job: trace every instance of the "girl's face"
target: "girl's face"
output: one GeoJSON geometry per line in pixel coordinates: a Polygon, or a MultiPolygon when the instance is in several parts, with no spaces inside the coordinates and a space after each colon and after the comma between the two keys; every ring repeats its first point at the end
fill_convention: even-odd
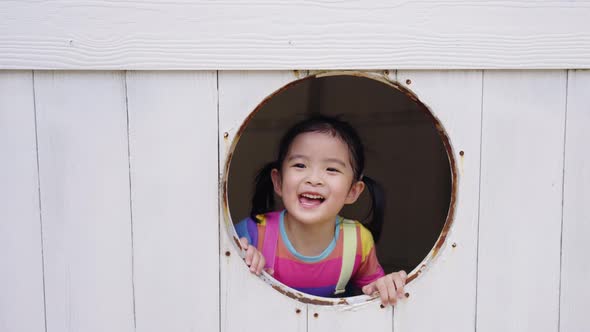
{"type": "Polygon", "coordinates": [[[281,171],[274,169],[271,174],[275,192],[280,196],[291,220],[307,224],[315,224],[327,222],[334,222],[336,216],[345,204],[354,203],[364,189],[364,182],[353,180],[353,170],[347,145],[340,139],[328,133],[314,132],[299,134],[293,141],[281,167],[281,171]]]}

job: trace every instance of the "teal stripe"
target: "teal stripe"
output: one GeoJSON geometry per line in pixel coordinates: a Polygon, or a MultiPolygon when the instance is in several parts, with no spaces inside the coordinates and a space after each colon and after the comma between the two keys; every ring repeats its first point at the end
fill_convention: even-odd
{"type": "Polygon", "coordinates": [[[336,245],[338,237],[339,237],[340,229],[337,215],[336,219],[335,232],[334,237],[331,242],[325,250],[320,254],[316,256],[306,256],[301,254],[297,252],[288,238],[285,228],[284,223],[284,215],[287,210],[283,210],[280,215],[280,231],[281,237],[287,248],[295,257],[305,262],[310,263],[314,263],[322,260],[329,256],[334,249],[336,245]]]}

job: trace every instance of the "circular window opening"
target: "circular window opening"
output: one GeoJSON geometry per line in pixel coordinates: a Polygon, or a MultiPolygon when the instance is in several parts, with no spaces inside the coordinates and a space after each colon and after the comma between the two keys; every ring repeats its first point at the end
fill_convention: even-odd
{"type": "MultiPolygon", "coordinates": [[[[452,220],[452,207],[455,193],[453,187],[456,174],[449,140],[437,119],[413,94],[395,83],[363,73],[327,74],[308,77],[294,82],[277,91],[261,103],[242,127],[227,169],[227,193],[230,216],[235,224],[249,215],[254,179],[259,169],[269,161],[275,160],[280,138],[296,122],[312,115],[323,115],[336,116],[349,123],[357,130],[365,147],[366,161],[365,173],[383,185],[386,200],[385,217],[380,240],[376,243],[377,257],[386,273],[402,270],[411,271],[408,281],[414,279],[442,245],[452,220]]],[[[363,222],[370,219],[370,197],[366,189],[355,204],[345,206],[340,215],[363,222]]],[[[280,198],[275,197],[276,209],[282,209],[280,198]]]]}

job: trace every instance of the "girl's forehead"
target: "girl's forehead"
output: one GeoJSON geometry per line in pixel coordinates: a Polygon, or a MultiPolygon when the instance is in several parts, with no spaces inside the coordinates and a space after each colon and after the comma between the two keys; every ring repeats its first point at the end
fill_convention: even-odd
{"type": "Polygon", "coordinates": [[[346,160],[349,160],[349,150],[347,144],[339,137],[329,132],[305,132],[307,133],[302,133],[296,136],[290,145],[288,155],[295,154],[304,154],[302,155],[319,153],[331,156],[340,156],[346,160]]]}

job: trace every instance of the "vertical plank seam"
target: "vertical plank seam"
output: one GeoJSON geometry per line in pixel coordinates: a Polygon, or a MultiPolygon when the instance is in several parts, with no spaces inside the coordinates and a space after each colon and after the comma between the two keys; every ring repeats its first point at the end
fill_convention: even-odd
{"type": "Polygon", "coordinates": [[[310,308],[313,308],[312,304],[304,304],[306,309],[306,317],[305,315],[306,323],[306,332],[310,331],[309,330],[309,322],[310,316],[309,314],[310,308]]]}
{"type": "Polygon", "coordinates": [[[565,85],[565,110],[564,115],[563,148],[562,173],[561,208],[560,248],[559,271],[560,269],[559,277],[558,294],[558,312],[557,331],[560,332],[561,322],[561,309],[562,287],[562,280],[563,246],[563,237],[564,215],[565,189],[565,181],[566,159],[566,150],[567,146],[566,142],[567,138],[567,126],[568,104],[569,74],[570,70],[566,70],[565,85]]]}
{"type": "MultiPolygon", "coordinates": [[[[391,310],[391,332],[395,332],[395,308],[394,308],[392,309],[391,310]]],[[[393,78],[397,84],[398,82],[398,71],[397,69],[393,71],[393,78]]]]}
{"type": "Polygon", "coordinates": [[[37,117],[37,103],[36,99],[35,78],[35,71],[31,71],[32,81],[33,107],[34,118],[35,140],[36,161],[37,171],[37,180],[38,198],[39,214],[41,249],[41,258],[42,280],[42,290],[44,321],[44,326],[45,332],[47,332],[47,312],[46,295],[45,272],[44,242],[43,231],[43,217],[42,210],[41,193],[40,170],[39,151],[39,147],[37,117]]]}
{"type": "MultiPolygon", "coordinates": [[[[391,319],[391,331],[394,332],[395,332],[395,325],[394,327],[395,321],[395,312],[396,308],[394,307],[392,308],[391,319]]],[[[397,82],[397,78],[396,76],[396,80],[397,82]]]]}
{"type": "Polygon", "coordinates": [[[131,168],[130,137],[130,126],[129,115],[128,96],[128,92],[127,79],[128,71],[124,71],[124,81],[125,103],[127,134],[128,170],[129,198],[130,220],[131,249],[131,275],[132,297],[133,323],[134,331],[137,331],[136,314],[135,284],[135,275],[134,248],[134,235],[133,214],[132,189],[131,168]]]}
{"type": "Polygon", "coordinates": [[[220,108],[219,77],[219,70],[215,71],[216,81],[216,91],[217,125],[216,136],[217,144],[217,171],[218,175],[217,186],[218,220],[217,218],[218,238],[218,265],[219,263],[218,273],[218,331],[221,331],[222,323],[222,284],[221,267],[223,263],[221,254],[221,236],[222,238],[220,223],[221,225],[221,209],[222,203],[220,199],[221,191],[220,184],[221,180],[220,163],[221,154],[220,139],[221,132],[220,131],[220,108]]]}
{"type": "Polygon", "coordinates": [[[482,175],[482,167],[483,145],[483,132],[484,110],[484,80],[485,70],[481,70],[481,92],[480,99],[481,97],[480,112],[480,135],[479,168],[478,191],[478,201],[477,224],[476,253],[476,264],[475,287],[475,308],[474,331],[477,331],[478,315],[478,296],[479,262],[479,245],[480,233],[481,199],[482,175]]]}

